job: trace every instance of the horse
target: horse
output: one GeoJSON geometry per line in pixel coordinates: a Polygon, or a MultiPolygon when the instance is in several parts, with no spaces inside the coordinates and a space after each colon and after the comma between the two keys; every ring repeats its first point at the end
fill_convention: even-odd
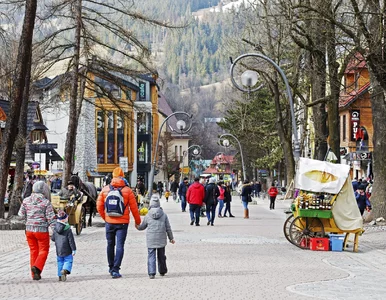
{"type": "MultiPolygon", "coordinates": [[[[82,182],[82,181],[78,175],[78,173],[74,173],[76,174],[71,174],[70,181],[72,181],[75,187],[85,195],[87,196],[87,201],[83,204],[86,210],[86,207],[90,208],[89,209],[89,213],[90,215],[87,224],[87,226],[92,226],[92,217],[96,215],[97,188],[90,182],[82,182]]],[[[84,221],[84,225],[86,226],[86,213],[85,213],[83,221],[84,221]]]]}

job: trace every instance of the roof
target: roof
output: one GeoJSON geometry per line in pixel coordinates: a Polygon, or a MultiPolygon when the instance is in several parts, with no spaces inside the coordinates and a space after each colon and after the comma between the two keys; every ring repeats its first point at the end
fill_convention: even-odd
{"type": "Polygon", "coordinates": [[[364,95],[369,90],[370,86],[370,82],[369,82],[363,86],[358,90],[354,90],[349,93],[342,92],[339,99],[339,108],[345,108],[356,100],[364,95]]]}
{"type": "Polygon", "coordinates": [[[345,74],[351,73],[355,73],[358,69],[367,69],[366,61],[365,60],[361,53],[357,52],[349,62],[345,70],[345,74]]]}

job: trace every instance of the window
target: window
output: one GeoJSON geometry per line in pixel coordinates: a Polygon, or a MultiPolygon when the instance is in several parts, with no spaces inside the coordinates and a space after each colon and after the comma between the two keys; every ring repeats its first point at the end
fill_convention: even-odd
{"type": "Polygon", "coordinates": [[[102,111],[97,111],[96,127],[97,143],[97,164],[119,164],[119,157],[125,156],[125,150],[127,147],[125,139],[126,125],[124,121],[124,117],[123,113],[115,111],[104,112],[102,111]]]}
{"type": "Polygon", "coordinates": [[[137,130],[139,134],[149,134],[151,131],[151,115],[152,114],[148,113],[139,112],[137,115],[137,130]]]}
{"type": "Polygon", "coordinates": [[[115,84],[101,78],[97,77],[95,77],[95,90],[97,94],[98,97],[106,97],[109,92],[111,93],[114,98],[120,99],[121,97],[121,89],[116,85],[115,84]]]}
{"type": "Polygon", "coordinates": [[[346,115],[343,115],[342,126],[342,135],[343,141],[346,141],[346,137],[347,139],[346,134],[346,115]]]}
{"type": "Polygon", "coordinates": [[[137,147],[138,158],[138,162],[141,163],[149,163],[149,147],[148,142],[143,141],[139,143],[137,147]]]}

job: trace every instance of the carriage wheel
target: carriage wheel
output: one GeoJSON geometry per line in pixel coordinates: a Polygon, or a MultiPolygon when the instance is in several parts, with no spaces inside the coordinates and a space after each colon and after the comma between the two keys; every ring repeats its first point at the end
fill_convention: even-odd
{"type": "Polygon", "coordinates": [[[286,220],[284,223],[283,227],[283,231],[286,238],[290,243],[294,244],[292,240],[291,241],[290,232],[290,227],[292,223],[295,218],[293,214],[291,212],[291,214],[286,220]]]}
{"type": "Polygon", "coordinates": [[[85,209],[86,208],[82,207],[79,218],[78,223],[76,225],[76,234],[79,235],[80,235],[80,234],[82,230],[84,225],[85,213],[85,209]]]}
{"type": "Polygon", "coordinates": [[[324,237],[325,233],[324,228],[322,221],[318,218],[300,217],[296,217],[292,222],[289,228],[289,236],[293,244],[300,248],[305,249],[310,249],[310,238],[317,237],[324,237]]]}

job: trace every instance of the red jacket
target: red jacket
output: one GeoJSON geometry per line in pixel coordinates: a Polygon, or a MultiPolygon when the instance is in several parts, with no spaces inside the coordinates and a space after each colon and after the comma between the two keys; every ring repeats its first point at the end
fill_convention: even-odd
{"type": "Polygon", "coordinates": [[[110,217],[105,214],[105,201],[106,197],[110,190],[109,185],[105,186],[100,193],[98,197],[97,204],[97,208],[98,212],[103,219],[108,223],[115,224],[126,224],[130,222],[130,210],[135,220],[136,225],[141,223],[140,213],[139,213],[136,199],[131,189],[127,187],[123,179],[119,177],[114,177],[111,182],[112,187],[122,188],[121,192],[124,199],[125,211],[123,217],[110,217]]]}
{"type": "Polygon", "coordinates": [[[270,187],[268,191],[269,196],[273,197],[276,196],[277,196],[278,192],[277,188],[275,187],[270,187]]]}
{"type": "Polygon", "coordinates": [[[194,182],[188,189],[186,196],[187,196],[187,202],[190,204],[196,204],[202,206],[204,198],[205,198],[205,189],[203,185],[197,182],[194,182]]]}

